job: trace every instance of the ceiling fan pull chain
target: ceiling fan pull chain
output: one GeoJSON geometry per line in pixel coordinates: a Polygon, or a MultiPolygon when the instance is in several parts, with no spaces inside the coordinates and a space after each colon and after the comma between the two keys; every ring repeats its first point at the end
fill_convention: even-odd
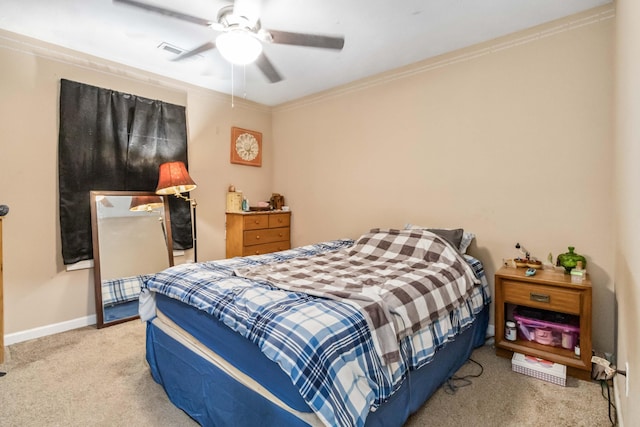
{"type": "Polygon", "coordinates": [[[231,107],[234,108],[234,67],[233,63],[230,63],[231,67],[231,107]]]}
{"type": "Polygon", "coordinates": [[[243,65],[243,99],[247,100],[246,99],[247,95],[246,90],[246,65],[243,65]]]}
{"type": "Polygon", "coordinates": [[[242,67],[244,71],[244,81],[242,85],[243,87],[244,97],[242,98],[247,99],[247,67],[248,66],[244,65],[242,67]]]}

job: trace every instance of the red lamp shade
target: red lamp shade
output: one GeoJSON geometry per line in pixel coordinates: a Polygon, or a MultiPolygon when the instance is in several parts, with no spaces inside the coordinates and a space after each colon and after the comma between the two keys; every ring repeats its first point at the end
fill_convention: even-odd
{"type": "Polygon", "coordinates": [[[132,211],[150,211],[164,206],[163,199],[159,196],[132,196],[131,202],[129,210],[132,211]]]}
{"type": "Polygon", "coordinates": [[[156,194],[162,195],[179,194],[191,191],[196,188],[196,185],[189,175],[184,163],[180,161],[174,161],[161,164],[159,170],[159,176],[158,185],[156,190],[156,194]]]}

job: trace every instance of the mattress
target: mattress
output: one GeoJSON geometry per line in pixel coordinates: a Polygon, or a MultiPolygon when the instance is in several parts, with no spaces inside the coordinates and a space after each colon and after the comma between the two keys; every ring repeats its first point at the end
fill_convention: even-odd
{"type": "MultiPolygon", "coordinates": [[[[244,343],[239,344],[236,351],[231,350],[239,336],[231,332],[225,325],[213,326],[209,335],[222,331],[221,336],[210,341],[223,342],[221,348],[210,342],[207,346],[159,312],[159,316],[148,322],[147,329],[146,357],[154,380],[163,386],[170,400],[202,426],[232,426],[236,427],[273,426],[324,426],[322,422],[302,399],[297,391],[276,364],[255,352],[253,347],[244,343]]],[[[387,427],[400,426],[427,401],[430,396],[466,362],[474,349],[484,344],[490,309],[488,304],[478,315],[470,326],[438,350],[430,362],[415,370],[410,370],[400,388],[386,401],[366,417],[365,426],[387,427]]]]}
{"type": "MultiPolygon", "coordinates": [[[[258,290],[267,294],[272,291],[255,282],[249,287],[232,274],[238,266],[268,264],[313,253],[337,250],[354,244],[344,240],[323,243],[266,256],[227,260],[218,263],[185,267],[192,270],[188,275],[179,273],[176,280],[188,282],[187,291],[180,299],[173,291],[151,292],[146,289],[141,300],[141,318],[148,320],[147,337],[147,357],[154,379],[163,385],[172,401],[203,425],[354,425],[401,425],[443,381],[454,373],[468,357],[474,347],[483,343],[488,319],[489,294],[481,263],[469,256],[464,260],[475,269],[482,285],[475,287],[461,306],[401,342],[402,361],[392,366],[381,364],[375,355],[369,334],[354,348],[339,354],[338,360],[322,365],[312,358],[323,359],[327,353],[311,351],[304,363],[294,367],[288,366],[291,354],[283,358],[258,339],[264,332],[244,329],[256,329],[263,319],[247,326],[240,325],[203,306],[201,299],[194,298],[198,303],[185,304],[194,294],[191,275],[230,289],[258,290]],[[332,401],[323,394],[326,387],[334,387],[332,401]],[[302,374],[303,382],[291,373],[297,371],[313,371],[302,374]],[[318,386],[312,394],[304,388],[318,386]],[[337,400],[341,406],[326,408],[337,400]],[[345,378],[345,372],[357,379],[345,378]]],[[[293,294],[294,305],[306,308],[320,304],[319,314],[337,308],[354,318],[356,312],[338,302],[293,294]]],[[[254,303],[242,299],[244,293],[240,292],[215,303],[224,310],[232,311],[254,303]]],[[[336,341],[342,341],[347,336],[338,331],[336,341]]],[[[276,326],[274,330],[288,332],[287,328],[276,326]]],[[[281,344],[288,347],[290,341],[286,339],[281,344]]]]}

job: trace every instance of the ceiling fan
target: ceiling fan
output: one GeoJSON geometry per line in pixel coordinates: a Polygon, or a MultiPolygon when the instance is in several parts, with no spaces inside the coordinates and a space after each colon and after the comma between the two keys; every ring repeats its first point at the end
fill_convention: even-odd
{"type": "Polygon", "coordinates": [[[114,3],[121,3],[203,26],[207,26],[220,33],[214,40],[210,40],[201,45],[179,55],[173,60],[178,61],[212,49],[218,49],[223,57],[233,64],[244,65],[254,62],[271,83],[280,82],[283,78],[263,52],[262,43],[268,43],[341,50],[344,45],[344,37],[340,37],[262,29],[259,17],[250,17],[245,8],[237,8],[239,1],[223,7],[219,10],[215,21],[205,19],[135,0],[113,0],[114,3]]]}

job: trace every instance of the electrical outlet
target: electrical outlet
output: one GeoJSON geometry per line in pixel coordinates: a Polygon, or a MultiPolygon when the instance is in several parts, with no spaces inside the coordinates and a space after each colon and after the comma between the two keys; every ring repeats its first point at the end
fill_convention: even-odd
{"type": "Polygon", "coordinates": [[[626,373],[625,380],[625,392],[627,398],[629,395],[629,380],[630,376],[629,367],[629,363],[627,362],[625,362],[625,369],[626,373]]]}

